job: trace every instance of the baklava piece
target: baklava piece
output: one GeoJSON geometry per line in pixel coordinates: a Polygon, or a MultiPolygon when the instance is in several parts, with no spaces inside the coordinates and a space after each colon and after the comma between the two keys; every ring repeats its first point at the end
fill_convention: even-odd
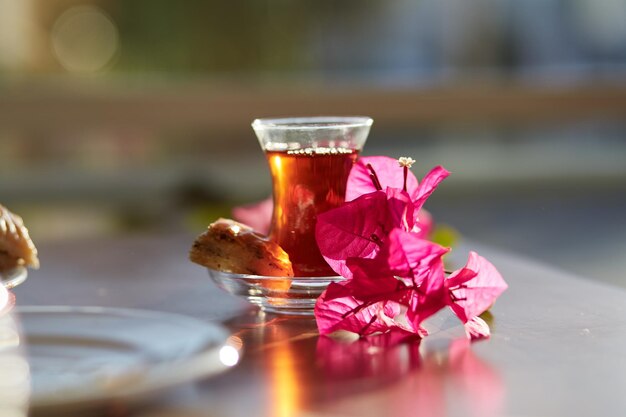
{"type": "Polygon", "coordinates": [[[293,269],[287,253],[277,244],[269,240],[264,236],[257,233],[249,226],[227,219],[220,219],[208,226],[207,231],[197,237],[190,252],[190,259],[194,262],[209,268],[232,273],[257,275],[273,277],[293,277],[293,269]]]}
{"type": "Polygon", "coordinates": [[[19,266],[30,267],[35,269],[39,269],[39,261],[37,255],[37,251],[30,237],[27,229],[24,225],[21,217],[11,212],[5,207],[0,204],[0,272],[7,271],[19,266]]]}

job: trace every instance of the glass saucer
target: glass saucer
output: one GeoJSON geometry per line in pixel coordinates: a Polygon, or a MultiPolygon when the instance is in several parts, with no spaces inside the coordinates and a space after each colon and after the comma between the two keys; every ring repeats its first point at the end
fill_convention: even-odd
{"type": "Polygon", "coordinates": [[[83,412],[106,409],[107,404],[140,404],[169,388],[222,373],[239,362],[240,350],[230,344],[228,331],[222,326],[175,314],[153,311],[100,307],[48,306],[19,306],[14,310],[22,331],[20,342],[25,347],[31,383],[30,406],[34,415],[73,415],[83,412]]]}
{"type": "Polygon", "coordinates": [[[231,294],[244,298],[253,304],[258,306],[264,311],[274,313],[290,315],[312,316],[316,301],[331,282],[339,282],[345,279],[341,276],[321,277],[275,277],[230,273],[207,268],[210,277],[219,287],[231,294]]]}
{"type": "Polygon", "coordinates": [[[26,267],[19,266],[8,271],[0,272],[0,280],[2,284],[5,288],[10,289],[15,287],[23,283],[27,278],[28,273],[26,267]]]}

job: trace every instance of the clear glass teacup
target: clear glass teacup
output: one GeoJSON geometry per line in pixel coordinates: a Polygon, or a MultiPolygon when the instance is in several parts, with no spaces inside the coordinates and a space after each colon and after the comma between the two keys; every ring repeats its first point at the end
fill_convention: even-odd
{"type": "Polygon", "coordinates": [[[255,119],[252,126],[266,155],[272,178],[274,207],[269,237],[281,246],[290,255],[296,277],[319,277],[336,275],[320,254],[315,238],[315,228],[317,215],[340,205],[344,202],[348,175],[367,138],[373,120],[368,117],[308,117],[294,118],[255,119]]]}

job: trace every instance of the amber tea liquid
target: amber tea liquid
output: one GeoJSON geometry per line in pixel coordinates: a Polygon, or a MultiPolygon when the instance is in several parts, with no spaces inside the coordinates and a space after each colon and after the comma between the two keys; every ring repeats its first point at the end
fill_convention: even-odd
{"type": "Polygon", "coordinates": [[[289,254],[296,276],[331,276],[336,274],[327,264],[320,253],[315,238],[315,229],[317,214],[336,208],[344,202],[348,175],[358,155],[358,150],[342,148],[308,148],[288,151],[266,151],[273,183],[274,209],[270,234],[270,238],[279,244],[289,254]]]}

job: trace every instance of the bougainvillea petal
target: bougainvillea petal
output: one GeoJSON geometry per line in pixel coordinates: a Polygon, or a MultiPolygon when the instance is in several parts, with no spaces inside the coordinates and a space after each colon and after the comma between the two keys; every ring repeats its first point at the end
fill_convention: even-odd
{"type": "Polygon", "coordinates": [[[408,193],[402,190],[391,188],[386,189],[388,208],[389,214],[391,218],[390,220],[394,227],[398,227],[406,231],[410,231],[414,228],[417,216],[415,214],[414,206],[408,193]]]}
{"type": "Polygon", "coordinates": [[[426,210],[422,208],[417,213],[416,220],[411,231],[412,231],[419,237],[425,239],[429,238],[434,228],[434,221],[431,214],[426,210]]]}
{"type": "MultiPolygon", "coordinates": [[[[379,301],[384,298],[407,305],[410,298],[410,293],[416,286],[420,286],[420,291],[424,280],[432,275],[432,268],[442,268],[441,257],[449,250],[431,242],[418,238],[415,234],[395,228],[390,233],[386,242],[374,259],[351,258],[345,263],[352,273],[352,279],[346,285],[353,289],[353,295],[363,299],[379,301]]],[[[443,288],[443,274],[436,277],[438,282],[432,282],[423,287],[432,290],[436,285],[443,288]]]]}
{"type": "MultiPolygon", "coordinates": [[[[371,173],[367,165],[371,165],[384,191],[388,186],[402,191],[404,184],[404,169],[400,167],[397,159],[384,156],[360,157],[353,167],[348,178],[346,196],[346,201],[351,201],[364,194],[367,194],[377,190],[370,175],[371,173]]],[[[418,197],[418,182],[414,174],[409,171],[407,177],[407,191],[413,201],[418,197]]]]}
{"type": "Polygon", "coordinates": [[[469,339],[474,340],[478,340],[488,338],[490,337],[490,329],[488,325],[484,320],[479,317],[473,317],[464,324],[466,334],[469,339]]]}
{"type": "Polygon", "coordinates": [[[415,194],[412,198],[415,205],[416,213],[423,206],[425,202],[435,190],[442,181],[450,175],[450,172],[441,166],[437,166],[428,173],[425,176],[419,184],[415,194]]]}
{"type": "Polygon", "coordinates": [[[487,260],[474,252],[470,252],[468,261],[465,267],[457,271],[447,280],[446,285],[450,293],[450,306],[460,319],[465,322],[472,318],[481,314],[490,308],[500,294],[506,290],[508,286],[496,268],[487,260]]]}
{"type": "Polygon", "coordinates": [[[422,282],[418,290],[413,292],[407,313],[407,319],[416,332],[420,331],[422,322],[427,318],[433,315],[447,305],[444,269],[443,268],[443,262],[440,257],[433,262],[427,276],[422,282]]]}
{"type": "Polygon", "coordinates": [[[439,265],[438,260],[450,250],[427,240],[422,239],[414,233],[395,228],[389,234],[386,244],[382,247],[380,255],[376,258],[385,262],[392,275],[398,276],[404,278],[411,278],[415,285],[420,285],[422,281],[428,274],[434,265],[439,265]]]}
{"type": "Polygon", "coordinates": [[[330,299],[326,296],[328,292],[338,293],[343,290],[338,288],[339,284],[332,283],[328,290],[319,297],[315,306],[315,316],[320,334],[329,334],[339,330],[343,330],[359,334],[363,336],[379,332],[388,332],[393,325],[392,319],[399,313],[400,309],[397,303],[386,301],[368,305],[350,295],[342,297],[330,299]],[[331,286],[336,286],[331,290],[331,286]]]}
{"type": "Polygon", "coordinates": [[[462,285],[466,282],[474,278],[478,273],[476,270],[467,268],[468,267],[464,267],[457,270],[452,273],[446,280],[446,284],[449,288],[453,288],[462,285]]]}
{"type": "Polygon", "coordinates": [[[402,281],[396,278],[390,271],[385,263],[377,259],[349,258],[346,264],[351,271],[353,275],[352,279],[342,284],[350,290],[352,295],[366,301],[374,301],[389,300],[406,304],[407,302],[410,288],[402,281]]]}
{"type": "Polygon", "coordinates": [[[346,203],[342,206],[319,215],[317,219],[316,232],[316,240],[321,253],[327,262],[334,271],[346,278],[352,278],[352,273],[346,266],[346,260],[352,257],[373,258],[379,250],[388,233],[393,227],[392,218],[389,213],[387,198],[385,192],[374,192],[360,197],[353,201],[346,203]]]}
{"type": "Polygon", "coordinates": [[[249,226],[259,233],[266,235],[269,233],[273,208],[273,200],[271,197],[257,203],[241,206],[234,207],[232,210],[233,219],[249,226]]]}

